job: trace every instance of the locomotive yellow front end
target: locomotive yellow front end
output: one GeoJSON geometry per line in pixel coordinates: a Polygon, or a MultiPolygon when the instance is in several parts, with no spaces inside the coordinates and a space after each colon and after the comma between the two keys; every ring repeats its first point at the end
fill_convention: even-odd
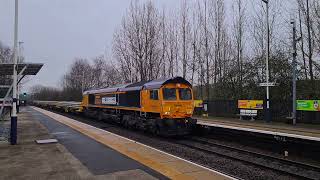
{"type": "Polygon", "coordinates": [[[155,122],[154,126],[155,130],[160,132],[160,134],[171,136],[172,135],[182,135],[189,134],[196,125],[197,120],[192,118],[194,108],[194,104],[192,86],[188,81],[181,77],[174,77],[162,80],[154,80],[144,84],[144,88],[141,92],[142,96],[142,111],[155,122]]]}
{"type": "Polygon", "coordinates": [[[162,101],[162,105],[161,118],[171,118],[175,119],[184,118],[191,118],[193,114],[194,105],[193,101],[193,97],[192,88],[186,84],[176,83],[171,83],[163,86],[160,90],[160,94],[162,101]]]}
{"type": "Polygon", "coordinates": [[[173,134],[176,135],[180,135],[189,134],[192,129],[196,124],[196,119],[192,118],[194,107],[193,93],[192,88],[190,84],[175,82],[177,83],[170,83],[163,85],[160,89],[160,94],[162,106],[161,112],[160,114],[164,124],[165,124],[166,133],[169,135],[173,134]]]}

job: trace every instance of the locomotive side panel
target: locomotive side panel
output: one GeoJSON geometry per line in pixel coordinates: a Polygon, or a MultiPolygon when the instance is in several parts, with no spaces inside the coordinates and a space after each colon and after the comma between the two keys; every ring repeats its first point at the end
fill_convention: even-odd
{"type": "Polygon", "coordinates": [[[136,91],[128,91],[124,93],[120,94],[119,95],[119,106],[130,107],[138,107],[142,106],[140,104],[140,91],[138,90],[136,91]]]}
{"type": "Polygon", "coordinates": [[[87,107],[89,103],[89,95],[83,95],[82,102],[81,101],[81,106],[84,107],[84,106],[87,107]]]}
{"type": "Polygon", "coordinates": [[[158,89],[153,89],[151,90],[143,90],[141,91],[142,103],[143,111],[146,112],[155,113],[154,115],[160,116],[160,114],[162,110],[161,105],[161,101],[159,91],[158,89]]]}

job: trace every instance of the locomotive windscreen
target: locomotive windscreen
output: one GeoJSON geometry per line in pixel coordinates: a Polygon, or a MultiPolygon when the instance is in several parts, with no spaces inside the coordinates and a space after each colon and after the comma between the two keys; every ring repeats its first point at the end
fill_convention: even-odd
{"type": "Polygon", "coordinates": [[[124,93],[119,95],[119,104],[120,106],[133,107],[140,107],[140,92],[139,90],[137,91],[128,91],[124,93]]]}
{"type": "Polygon", "coordinates": [[[95,104],[95,95],[93,94],[89,94],[89,104],[95,104]]]}

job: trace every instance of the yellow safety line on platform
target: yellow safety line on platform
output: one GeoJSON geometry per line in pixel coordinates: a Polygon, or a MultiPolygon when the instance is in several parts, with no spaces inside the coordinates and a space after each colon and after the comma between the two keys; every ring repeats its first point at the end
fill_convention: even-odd
{"type": "MultiPolygon", "coordinates": [[[[187,174],[195,173],[195,171],[186,172],[182,172],[178,171],[175,167],[170,167],[165,165],[165,163],[161,163],[145,156],[143,153],[139,153],[131,151],[126,148],[130,144],[137,144],[129,141],[126,143],[120,143],[115,141],[105,136],[108,132],[77,121],[58,114],[35,107],[31,107],[34,109],[52,118],[57,121],[66,125],[80,132],[109,147],[130,158],[135,160],[164,175],[171,179],[187,180],[190,179],[198,179],[193,176],[187,174]]],[[[211,177],[213,179],[230,179],[218,173],[211,177]]],[[[206,172],[206,168],[201,170],[198,170],[198,172],[206,172]]],[[[176,159],[177,163],[180,159],[176,159]]],[[[115,137],[119,140],[121,138],[115,137]]],[[[147,150],[152,150],[151,148],[147,150]]],[[[110,133],[109,136],[113,133],[110,133]]]]}

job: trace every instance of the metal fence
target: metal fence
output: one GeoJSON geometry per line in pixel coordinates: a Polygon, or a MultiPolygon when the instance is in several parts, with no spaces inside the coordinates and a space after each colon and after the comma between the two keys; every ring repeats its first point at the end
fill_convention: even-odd
{"type": "MultiPolygon", "coordinates": [[[[237,100],[210,100],[212,101],[207,101],[208,105],[208,112],[209,116],[222,117],[238,117],[237,114],[239,114],[238,104],[237,100]]],[[[284,122],[288,122],[290,124],[291,120],[287,118],[291,116],[292,106],[292,101],[286,100],[272,100],[270,103],[271,113],[272,111],[272,117],[273,121],[284,122]]],[[[301,123],[320,124],[320,112],[297,111],[297,123],[301,123]]],[[[257,119],[262,120],[264,119],[264,110],[259,110],[258,113],[257,119]]]]}

